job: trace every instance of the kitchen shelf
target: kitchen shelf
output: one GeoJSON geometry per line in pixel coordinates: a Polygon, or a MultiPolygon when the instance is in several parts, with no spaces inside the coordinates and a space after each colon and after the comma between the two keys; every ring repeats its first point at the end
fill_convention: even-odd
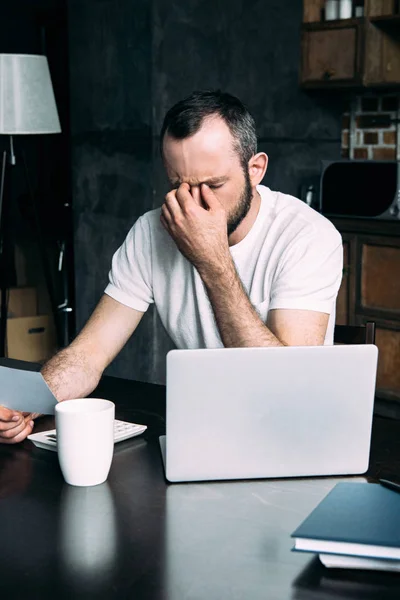
{"type": "Polygon", "coordinates": [[[363,24],[366,20],[363,18],[353,18],[351,19],[342,19],[327,21],[319,21],[303,23],[303,30],[310,31],[321,30],[319,31],[345,28],[363,24]]]}

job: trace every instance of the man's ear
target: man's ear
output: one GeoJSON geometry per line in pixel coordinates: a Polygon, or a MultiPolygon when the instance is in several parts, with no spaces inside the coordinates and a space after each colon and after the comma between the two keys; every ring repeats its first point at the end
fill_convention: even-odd
{"type": "Polygon", "coordinates": [[[257,186],[263,179],[267,169],[268,163],[268,157],[265,153],[261,152],[253,156],[248,163],[249,167],[249,175],[252,187],[257,186]]]}

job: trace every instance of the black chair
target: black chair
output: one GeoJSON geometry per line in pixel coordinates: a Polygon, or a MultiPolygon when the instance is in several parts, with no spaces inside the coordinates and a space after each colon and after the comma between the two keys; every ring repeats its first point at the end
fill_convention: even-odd
{"type": "Polygon", "coordinates": [[[375,334],[376,326],[375,322],[368,322],[364,325],[358,326],[336,325],[334,331],[334,343],[343,344],[375,344],[375,334]]]}

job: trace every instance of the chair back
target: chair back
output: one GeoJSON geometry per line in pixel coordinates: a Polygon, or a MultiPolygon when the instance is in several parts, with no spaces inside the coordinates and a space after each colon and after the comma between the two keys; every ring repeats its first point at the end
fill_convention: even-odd
{"type": "Polygon", "coordinates": [[[336,325],[334,331],[334,343],[343,344],[375,344],[375,334],[376,326],[375,322],[368,322],[364,325],[356,326],[340,325],[336,325]]]}

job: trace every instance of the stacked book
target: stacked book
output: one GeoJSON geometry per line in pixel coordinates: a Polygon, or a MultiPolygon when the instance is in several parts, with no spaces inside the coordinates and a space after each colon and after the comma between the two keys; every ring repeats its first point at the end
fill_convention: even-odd
{"type": "Polygon", "coordinates": [[[356,483],[339,483],[332,490],[294,532],[292,536],[295,540],[294,551],[318,553],[321,561],[326,567],[337,568],[368,569],[400,572],[400,493],[378,484],[356,483]]]}

